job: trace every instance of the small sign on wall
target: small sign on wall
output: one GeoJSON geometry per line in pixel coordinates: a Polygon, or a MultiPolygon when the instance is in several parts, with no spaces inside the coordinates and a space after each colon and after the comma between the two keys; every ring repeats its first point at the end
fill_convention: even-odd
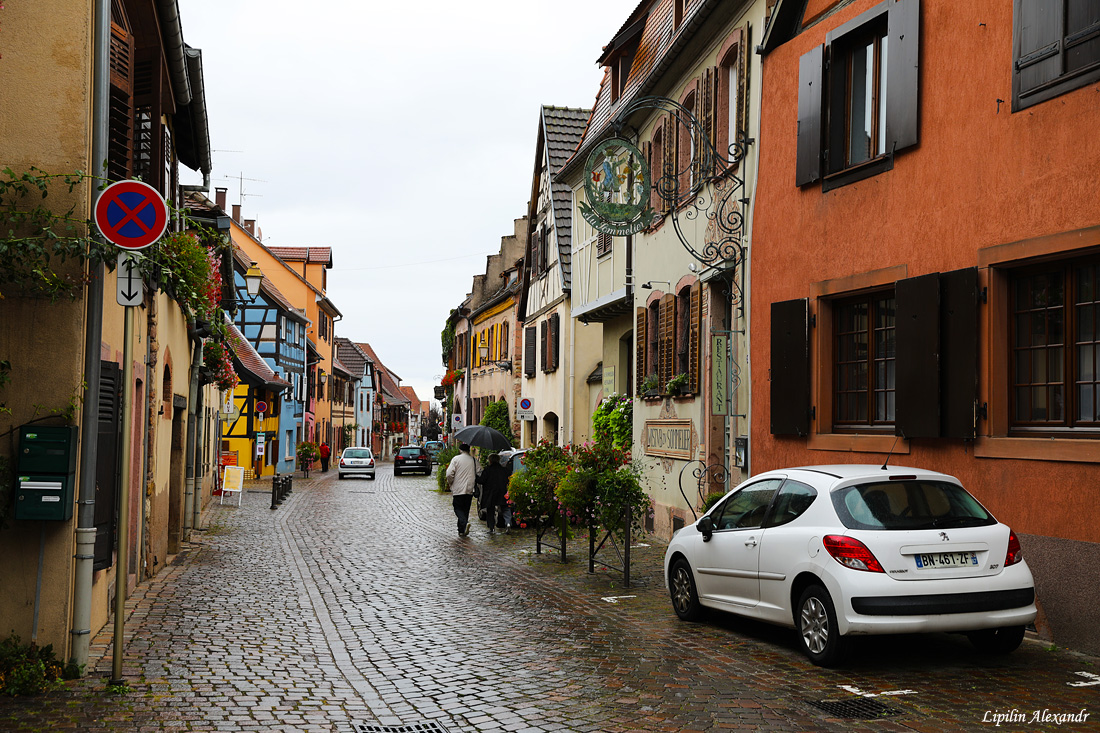
{"type": "Polygon", "coordinates": [[[673,419],[671,420],[646,420],[645,425],[645,454],[651,456],[688,460],[692,458],[693,453],[692,436],[693,431],[691,419],[673,419]]]}
{"type": "Polygon", "coordinates": [[[615,366],[611,365],[612,366],[603,366],[602,383],[603,394],[605,398],[616,392],[615,370],[615,366]]]}

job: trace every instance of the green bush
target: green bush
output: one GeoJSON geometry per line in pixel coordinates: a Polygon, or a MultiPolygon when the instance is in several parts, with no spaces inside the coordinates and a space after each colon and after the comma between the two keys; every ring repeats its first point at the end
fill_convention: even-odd
{"type": "Polygon", "coordinates": [[[705,498],[701,513],[705,514],[707,512],[721,499],[725,496],[725,492],[712,492],[705,498]]]}
{"type": "Polygon", "coordinates": [[[626,449],[630,449],[632,445],[633,427],[633,399],[627,395],[615,393],[603,399],[594,412],[592,417],[594,438],[598,441],[608,441],[615,447],[626,449]]]}
{"type": "Polygon", "coordinates": [[[446,471],[448,466],[451,461],[460,451],[457,447],[447,447],[441,451],[437,456],[438,465],[437,476],[437,483],[438,487],[441,492],[446,490],[446,471]]]}
{"type": "Polygon", "coordinates": [[[562,476],[566,474],[569,459],[565,449],[542,440],[537,447],[525,452],[524,463],[526,470],[512,475],[508,487],[507,498],[512,507],[514,518],[520,527],[538,526],[544,516],[552,519],[560,514],[560,508],[555,492],[562,476]]]}
{"type": "Polygon", "coordinates": [[[55,685],[60,678],[70,679],[80,676],[80,669],[74,665],[63,666],[55,657],[52,645],[41,647],[34,644],[21,645],[19,636],[13,635],[0,642],[0,694],[12,696],[35,695],[55,685]]]}

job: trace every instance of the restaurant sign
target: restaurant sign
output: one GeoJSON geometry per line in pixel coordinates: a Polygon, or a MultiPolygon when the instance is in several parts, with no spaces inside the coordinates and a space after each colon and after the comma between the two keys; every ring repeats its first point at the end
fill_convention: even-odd
{"type": "Polygon", "coordinates": [[[651,180],[649,166],[640,150],[626,139],[612,138],[599,144],[590,155],[587,162],[585,185],[585,201],[580,201],[578,206],[584,219],[599,232],[619,236],[631,235],[651,226],[656,215],[650,204],[651,180]]]}
{"type": "Polygon", "coordinates": [[[645,425],[645,440],[644,455],[685,460],[690,460],[693,455],[693,427],[691,419],[665,419],[663,420],[646,420],[645,425]]]}

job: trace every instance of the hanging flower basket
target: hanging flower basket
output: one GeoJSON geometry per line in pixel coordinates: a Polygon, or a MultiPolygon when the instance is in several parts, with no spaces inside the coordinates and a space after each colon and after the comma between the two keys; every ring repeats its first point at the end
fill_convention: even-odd
{"type": "Polygon", "coordinates": [[[226,391],[233,390],[239,382],[238,376],[235,372],[232,361],[232,352],[228,346],[222,342],[214,341],[207,341],[203,347],[203,361],[205,369],[209,370],[210,376],[210,381],[216,384],[220,390],[226,391]]]}

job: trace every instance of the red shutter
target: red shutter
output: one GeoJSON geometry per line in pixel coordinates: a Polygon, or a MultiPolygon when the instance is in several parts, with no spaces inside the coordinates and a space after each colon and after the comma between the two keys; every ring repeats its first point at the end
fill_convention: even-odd
{"type": "Polygon", "coordinates": [[[701,371],[700,365],[702,318],[701,308],[702,302],[702,285],[698,282],[691,286],[690,298],[688,358],[688,391],[694,394],[701,394],[700,375],[701,371]]]}
{"type": "Polygon", "coordinates": [[[635,389],[637,394],[641,394],[641,387],[644,381],[646,374],[646,365],[645,361],[646,351],[646,308],[640,306],[636,311],[635,344],[635,389]]]}

